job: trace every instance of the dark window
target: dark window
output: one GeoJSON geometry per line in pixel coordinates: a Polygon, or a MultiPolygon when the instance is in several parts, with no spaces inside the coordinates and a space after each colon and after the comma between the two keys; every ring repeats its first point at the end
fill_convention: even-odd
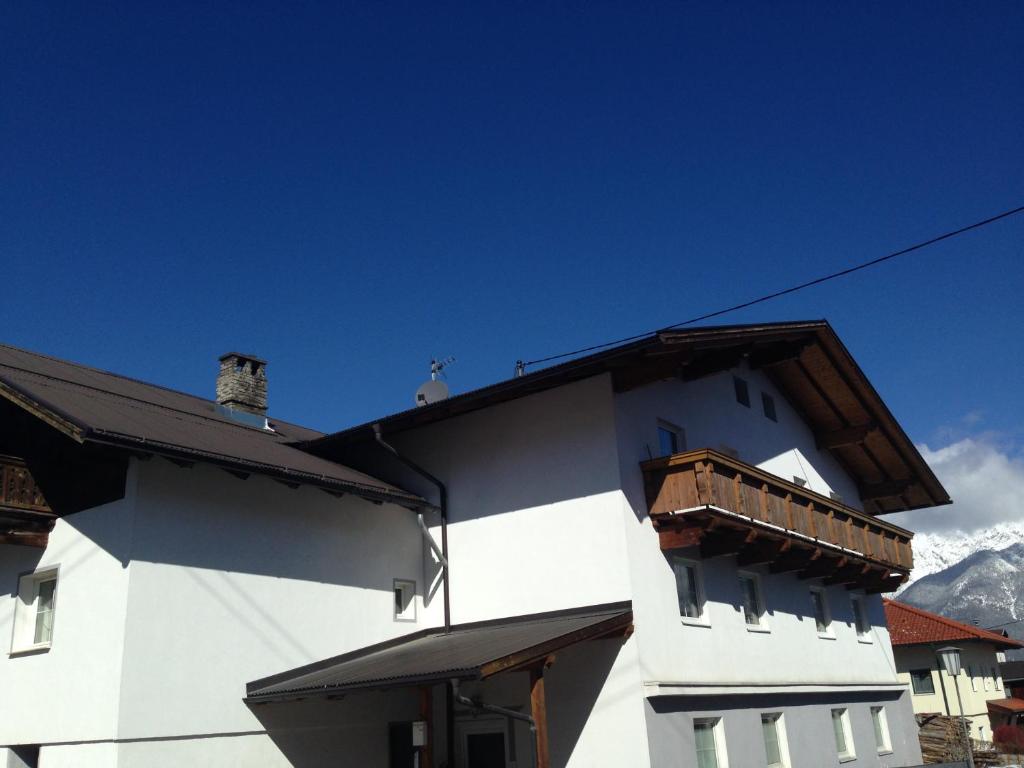
{"type": "Polygon", "coordinates": [[[910,671],[913,693],[918,694],[935,694],[934,683],[930,669],[917,669],[910,671]]]}
{"type": "Polygon", "coordinates": [[[774,399],[769,395],[762,392],[762,402],[764,414],[766,417],[774,422],[777,422],[777,417],[774,399]]]}
{"type": "Polygon", "coordinates": [[[680,452],[685,449],[681,436],[680,430],[665,423],[659,423],[657,429],[658,433],[659,453],[660,456],[669,456],[680,452]]]}
{"type": "Polygon", "coordinates": [[[734,388],[737,402],[748,408],[750,407],[750,401],[748,385],[744,379],[734,376],[734,388]]]}
{"type": "Polygon", "coordinates": [[[40,745],[22,745],[10,747],[11,757],[10,766],[18,766],[18,768],[37,768],[39,761],[40,745]]]}

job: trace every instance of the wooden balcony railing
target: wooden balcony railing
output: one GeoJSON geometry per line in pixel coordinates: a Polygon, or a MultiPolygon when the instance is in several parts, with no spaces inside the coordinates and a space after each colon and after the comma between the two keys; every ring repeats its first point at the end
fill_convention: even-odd
{"type": "Polygon", "coordinates": [[[41,547],[46,546],[48,535],[54,524],[55,516],[23,460],[15,457],[0,455],[0,544],[9,543],[41,547]]]}
{"type": "Polygon", "coordinates": [[[824,578],[827,583],[841,583],[875,592],[890,591],[904,581],[913,565],[910,532],[713,450],[703,449],[642,462],[649,514],[659,532],[663,550],[698,545],[704,558],[734,553],[742,565],[767,564],[773,572],[798,571],[803,578],[824,578]]]}

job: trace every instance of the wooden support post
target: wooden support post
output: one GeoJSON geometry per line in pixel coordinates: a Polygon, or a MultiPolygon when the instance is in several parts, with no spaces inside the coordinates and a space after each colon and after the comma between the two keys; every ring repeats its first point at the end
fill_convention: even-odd
{"type": "Polygon", "coordinates": [[[543,674],[544,666],[538,666],[530,670],[531,699],[531,715],[534,721],[535,729],[537,764],[536,768],[550,768],[545,691],[543,674]]]}
{"type": "Polygon", "coordinates": [[[426,745],[420,748],[420,753],[419,768],[432,768],[433,739],[432,694],[431,686],[422,686],[420,689],[420,717],[425,722],[426,728],[426,745]]]}

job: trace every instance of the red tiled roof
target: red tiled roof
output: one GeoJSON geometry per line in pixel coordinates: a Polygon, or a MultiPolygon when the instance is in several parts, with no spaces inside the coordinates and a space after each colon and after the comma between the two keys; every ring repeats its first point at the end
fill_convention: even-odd
{"type": "Polygon", "coordinates": [[[988,709],[992,709],[1015,713],[1020,712],[1024,712],[1024,699],[1016,698],[1009,698],[1007,699],[1001,699],[989,700],[987,703],[988,709]]]}
{"type": "Polygon", "coordinates": [[[956,641],[987,641],[999,648],[1017,648],[1024,647],[1024,643],[1005,637],[999,634],[953,620],[897,601],[885,600],[884,605],[892,646],[899,646],[956,641]]]}

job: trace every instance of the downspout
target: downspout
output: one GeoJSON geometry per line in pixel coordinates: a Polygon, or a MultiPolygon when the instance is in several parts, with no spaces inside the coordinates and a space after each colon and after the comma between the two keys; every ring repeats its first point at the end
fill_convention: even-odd
{"type": "MultiPolygon", "coordinates": [[[[422,513],[418,513],[417,521],[429,544],[442,564],[443,608],[444,632],[448,635],[451,631],[450,592],[450,574],[449,570],[447,524],[448,520],[446,484],[410,459],[404,456],[393,446],[384,440],[380,424],[376,422],[373,426],[374,437],[377,443],[392,454],[400,463],[432,484],[438,489],[438,503],[441,520],[441,543],[440,552],[424,521],[422,513]]],[[[450,686],[445,686],[445,729],[447,761],[450,766],[454,763],[455,743],[454,700],[454,692],[450,686]]]]}

